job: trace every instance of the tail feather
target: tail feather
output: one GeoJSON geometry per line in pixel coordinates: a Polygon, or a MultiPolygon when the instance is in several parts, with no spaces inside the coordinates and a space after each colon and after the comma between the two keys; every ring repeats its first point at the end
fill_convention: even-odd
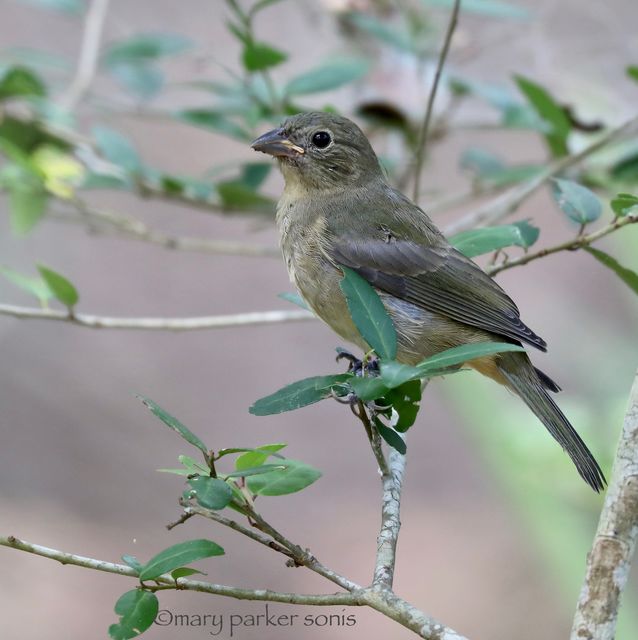
{"type": "Polygon", "coordinates": [[[581,476],[589,486],[597,492],[601,491],[606,483],[604,475],[595,459],[583,441],[546,390],[546,387],[553,391],[557,386],[551,379],[534,369],[525,353],[503,353],[498,360],[498,368],[512,390],[516,392],[541,421],[553,437],[569,455],[581,476]]]}

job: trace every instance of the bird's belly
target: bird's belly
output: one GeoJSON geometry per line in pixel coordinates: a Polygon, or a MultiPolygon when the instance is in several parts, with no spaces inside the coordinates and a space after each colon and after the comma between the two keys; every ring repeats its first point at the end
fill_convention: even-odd
{"type": "MultiPolygon", "coordinates": [[[[383,292],[377,291],[392,320],[397,333],[398,343],[397,360],[407,364],[415,364],[443,350],[466,343],[487,340],[487,335],[477,340],[477,330],[466,326],[438,314],[429,312],[422,308],[383,292]]],[[[314,313],[344,339],[366,351],[370,348],[360,335],[353,322],[344,296],[339,285],[343,273],[325,259],[307,261],[293,257],[287,261],[290,278],[314,313]]]]}

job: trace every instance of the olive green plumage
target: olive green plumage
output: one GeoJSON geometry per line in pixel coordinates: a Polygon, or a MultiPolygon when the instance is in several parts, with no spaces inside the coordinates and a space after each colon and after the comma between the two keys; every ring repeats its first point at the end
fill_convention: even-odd
{"type": "MultiPolygon", "coordinates": [[[[378,160],[365,134],[352,122],[344,117],[323,113],[306,113],[287,119],[280,128],[257,138],[252,147],[278,158],[286,185],[277,209],[277,222],[281,235],[281,244],[289,275],[312,310],[346,340],[368,349],[352,322],[339,284],[342,265],[355,270],[376,288],[394,323],[398,337],[398,360],[411,365],[443,350],[467,343],[493,341],[524,343],[545,351],[546,343],[522,322],[516,305],[494,280],[485,274],[476,264],[453,248],[425,213],[386,182],[378,160]]],[[[597,492],[604,487],[604,475],[590,452],[546,390],[560,390],[550,378],[534,368],[525,352],[509,352],[466,363],[518,394],[570,456],[584,480],[597,492]]]]}

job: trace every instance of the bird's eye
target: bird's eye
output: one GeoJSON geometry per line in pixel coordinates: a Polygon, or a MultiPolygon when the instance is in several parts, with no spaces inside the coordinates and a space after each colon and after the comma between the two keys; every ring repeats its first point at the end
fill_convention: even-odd
{"type": "Polygon", "coordinates": [[[312,137],[312,141],[313,145],[321,149],[325,148],[331,143],[332,139],[329,133],[325,131],[317,131],[312,137]]]}

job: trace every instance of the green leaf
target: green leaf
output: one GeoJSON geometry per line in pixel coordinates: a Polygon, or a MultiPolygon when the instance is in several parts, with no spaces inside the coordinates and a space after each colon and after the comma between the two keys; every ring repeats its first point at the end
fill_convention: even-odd
{"type": "Polygon", "coordinates": [[[23,186],[16,185],[9,188],[9,198],[8,198],[10,214],[11,226],[14,232],[19,235],[25,235],[30,232],[44,215],[46,211],[48,196],[42,184],[41,187],[29,188],[28,183],[23,186]]]}
{"type": "Polygon", "coordinates": [[[145,34],[136,34],[135,36],[112,43],[106,49],[102,59],[107,66],[112,66],[124,63],[136,63],[152,61],[162,57],[178,54],[190,49],[193,45],[192,41],[184,36],[178,34],[158,33],[147,33],[145,34]]]}
{"type": "Polygon", "coordinates": [[[204,539],[197,539],[176,544],[164,550],[152,558],[145,564],[140,573],[140,581],[152,580],[175,569],[204,558],[215,556],[219,556],[224,554],[223,548],[214,542],[204,539]]]}
{"type": "Polygon", "coordinates": [[[321,472],[307,464],[293,459],[286,458],[280,462],[286,465],[285,469],[272,471],[264,474],[249,477],[247,480],[247,485],[250,491],[257,495],[280,496],[300,491],[316,481],[321,476],[321,472]]]}
{"type": "Polygon", "coordinates": [[[42,265],[38,265],[37,268],[42,278],[56,299],[66,306],[70,308],[76,305],[79,299],[79,295],[73,284],[60,274],[42,265]]]}
{"type": "MultiPolygon", "coordinates": [[[[216,456],[216,459],[235,453],[258,452],[276,451],[288,445],[281,443],[277,444],[269,445],[265,445],[262,447],[249,448],[245,447],[238,447],[226,448],[219,450],[216,456]]],[[[272,455],[278,455],[273,453],[272,455]]],[[[283,457],[282,455],[277,457],[283,457]]]]}
{"type": "Polygon", "coordinates": [[[497,187],[505,186],[529,179],[537,175],[545,168],[541,165],[526,164],[506,166],[498,156],[484,149],[473,147],[464,151],[461,157],[460,164],[461,168],[471,171],[482,184],[497,187]]]}
{"type": "Polygon", "coordinates": [[[585,250],[593,256],[606,267],[614,271],[622,281],[638,295],[638,273],[631,270],[620,265],[616,259],[601,250],[590,247],[585,247],[585,250]]]}
{"type": "Polygon", "coordinates": [[[206,573],[192,568],[185,567],[181,567],[172,571],[170,575],[176,582],[180,578],[182,578],[197,574],[202,575],[207,575],[206,573]]]}
{"type": "Polygon", "coordinates": [[[385,442],[400,453],[400,454],[405,455],[407,451],[407,447],[405,442],[401,436],[393,429],[384,425],[382,421],[377,417],[375,417],[374,421],[376,429],[385,442]]]}
{"type": "Polygon", "coordinates": [[[345,373],[325,376],[318,376],[304,379],[291,384],[266,397],[259,399],[250,407],[249,412],[254,415],[261,416],[276,414],[301,408],[332,396],[333,390],[335,395],[340,396],[347,394],[345,383],[351,379],[353,375],[345,373]]]}
{"type": "Polygon", "coordinates": [[[390,388],[382,378],[377,376],[367,376],[365,377],[352,377],[350,381],[350,385],[353,391],[359,399],[365,402],[375,400],[385,395],[390,389],[390,388]]]}
{"type": "Polygon", "coordinates": [[[525,221],[521,221],[514,224],[474,229],[457,234],[449,239],[450,243],[463,254],[470,258],[514,245],[527,248],[536,242],[540,233],[539,229],[525,221]]]}
{"type": "Polygon", "coordinates": [[[275,201],[256,192],[240,182],[234,181],[220,182],[216,186],[224,208],[230,210],[238,210],[243,211],[247,210],[266,213],[273,213],[275,209],[275,201]]]}
{"type": "Polygon", "coordinates": [[[142,565],[137,558],[131,555],[126,554],[122,556],[122,561],[137,572],[138,574],[141,570],[143,565],[142,565]]]}
{"type": "Polygon", "coordinates": [[[363,278],[351,269],[344,267],[340,267],[345,275],[340,282],[340,287],[345,296],[352,319],[362,337],[381,359],[395,359],[397,350],[397,336],[392,321],[378,295],[370,284],[363,278]]]}
{"type": "Polygon", "coordinates": [[[121,167],[131,173],[137,173],[141,172],[143,167],[141,159],[136,150],[127,138],[115,130],[102,126],[95,126],[92,131],[98,149],[107,160],[121,167]]]}
{"type": "Polygon", "coordinates": [[[420,407],[420,403],[422,396],[421,380],[410,380],[385,394],[384,399],[387,403],[391,404],[398,415],[398,421],[393,425],[395,430],[402,433],[406,431],[415,423],[420,407]]]}
{"type": "Polygon", "coordinates": [[[210,474],[210,469],[197,462],[191,457],[184,455],[179,455],[178,460],[184,465],[183,468],[171,469],[162,468],[156,470],[159,472],[171,473],[182,476],[195,475],[193,474],[206,475],[210,474]]]}
{"type": "Polygon", "coordinates": [[[510,343],[488,342],[482,343],[468,344],[446,350],[434,355],[418,364],[416,368],[420,369],[422,373],[429,374],[432,372],[439,372],[443,369],[462,364],[468,361],[487,356],[505,352],[516,351],[522,352],[526,350],[522,346],[510,343]]]}
{"type": "Polygon", "coordinates": [[[407,30],[397,28],[392,26],[386,21],[381,20],[369,13],[359,12],[352,12],[347,15],[347,21],[374,38],[402,52],[414,53],[415,49],[415,45],[407,30]]]}
{"type": "Polygon", "coordinates": [[[284,88],[284,94],[290,96],[296,96],[329,91],[350,83],[361,78],[367,74],[370,64],[365,60],[354,58],[344,58],[344,59],[326,63],[291,79],[284,88]]]}
{"type": "MultiPolygon", "coordinates": [[[[497,0],[462,0],[460,7],[461,11],[489,17],[505,19],[517,19],[522,20],[529,19],[530,15],[530,11],[526,8],[510,3],[504,2],[497,0]]],[[[455,0],[422,0],[426,5],[443,7],[451,9],[455,0]]]]}
{"type": "Polygon", "coordinates": [[[263,465],[268,458],[288,445],[281,443],[276,443],[274,444],[268,444],[252,450],[248,451],[237,457],[235,464],[235,470],[243,470],[261,465],[263,465]]]}
{"type": "Polygon", "coordinates": [[[241,174],[238,180],[254,191],[258,189],[264,182],[273,167],[273,163],[252,162],[254,163],[245,163],[242,167],[241,174]]]}
{"type": "Polygon", "coordinates": [[[45,281],[40,278],[26,276],[7,267],[0,266],[0,273],[10,282],[24,291],[36,297],[42,305],[53,297],[53,293],[47,285],[45,281]]]}
{"type": "Polygon", "coordinates": [[[638,65],[631,65],[626,67],[626,72],[627,76],[638,82],[638,65]]]}
{"type": "Polygon", "coordinates": [[[81,14],[85,9],[85,0],[20,0],[22,3],[36,6],[45,9],[49,9],[75,15],[81,14]]]}
{"type": "Polygon", "coordinates": [[[27,96],[36,97],[44,97],[46,94],[46,88],[42,80],[30,70],[24,67],[16,66],[10,68],[2,73],[0,73],[0,101],[8,98],[23,97],[27,96]]]}
{"type": "Polygon", "coordinates": [[[286,468],[286,465],[282,463],[278,464],[274,464],[264,464],[259,466],[251,467],[225,474],[225,478],[245,477],[263,474],[275,470],[282,470],[286,468]]]}
{"type": "Polygon", "coordinates": [[[221,479],[208,476],[197,476],[187,480],[193,491],[194,497],[201,506],[207,509],[216,510],[224,509],[230,502],[232,498],[232,491],[229,485],[221,479]]]}
{"type": "Polygon", "coordinates": [[[638,196],[625,193],[619,193],[615,198],[611,200],[611,207],[615,214],[622,217],[633,214],[638,213],[637,206],[638,208],[638,196]]]}
{"type": "Polygon", "coordinates": [[[598,197],[589,189],[575,182],[569,180],[554,178],[552,192],[555,200],[562,211],[566,213],[571,220],[583,225],[590,223],[598,219],[602,213],[602,205],[598,197]]]}
{"type": "Polygon", "coordinates": [[[417,379],[421,376],[421,371],[418,367],[402,364],[396,361],[381,362],[381,378],[386,386],[391,389],[398,387],[411,380],[417,379]]]}
{"type": "Polygon", "coordinates": [[[252,72],[257,71],[261,71],[279,65],[287,59],[287,54],[264,43],[248,41],[245,46],[243,51],[242,58],[243,65],[247,70],[252,72]]]}
{"type": "Polygon", "coordinates": [[[250,133],[227,117],[226,115],[217,110],[211,109],[189,109],[177,112],[173,114],[175,118],[185,123],[224,134],[241,141],[250,141],[252,137],[250,133]]]}
{"type": "Polygon", "coordinates": [[[114,77],[127,91],[144,99],[148,99],[155,95],[161,90],[164,85],[165,79],[164,73],[155,65],[147,63],[119,63],[110,67],[110,71],[114,77]]]}
{"type": "Polygon", "coordinates": [[[624,182],[638,182],[638,152],[632,151],[623,157],[611,167],[610,172],[612,178],[624,182]]]}
{"type": "Polygon", "coordinates": [[[170,428],[179,434],[186,441],[200,450],[204,455],[207,460],[209,448],[203,443],[201,439],[192,432],[176,418],[165,411],[153,401],[142,396],[137,396],[150,411],[170,428]]]}
{"type": "Polygon", "coordinates": [[[515,76],[518,87],[541,118],[551,126],[551,131],[546,134],[545,138],[553,156],[557,157],[566,156],[569,152],[567,140],[571,130],[571,124],[563,108],[549,93],[545,88],[521,76],[515,76]]]}
{"type": "Polygon", "coordinates": [[[487,150],[476,147],[472,147],[465,150],[462,154],[460,160],[460,164],[461,168],[471,171],[481,178],[488,175],[502,171],[506,166],[500,157],[487,150]]]}
{"type": "Polygon", "coordinates": [[[114,610],[120,617],[119,623],[113,624],[108,628],[109,636],[114,640],[129,640],[143,633],[152,625],[157,615],[159,608],[158,600],[155,594],[146,590],[134,589],[123,594],[115,604],[114,610]]]}
{"type": "Polygon", "coordinates": [[[288,292],[285,292],[278,294],[278,298],[285,300],[294,304],[305,310],[309,310],[309,308],[303,299],[298,293],[288,292]]]}

